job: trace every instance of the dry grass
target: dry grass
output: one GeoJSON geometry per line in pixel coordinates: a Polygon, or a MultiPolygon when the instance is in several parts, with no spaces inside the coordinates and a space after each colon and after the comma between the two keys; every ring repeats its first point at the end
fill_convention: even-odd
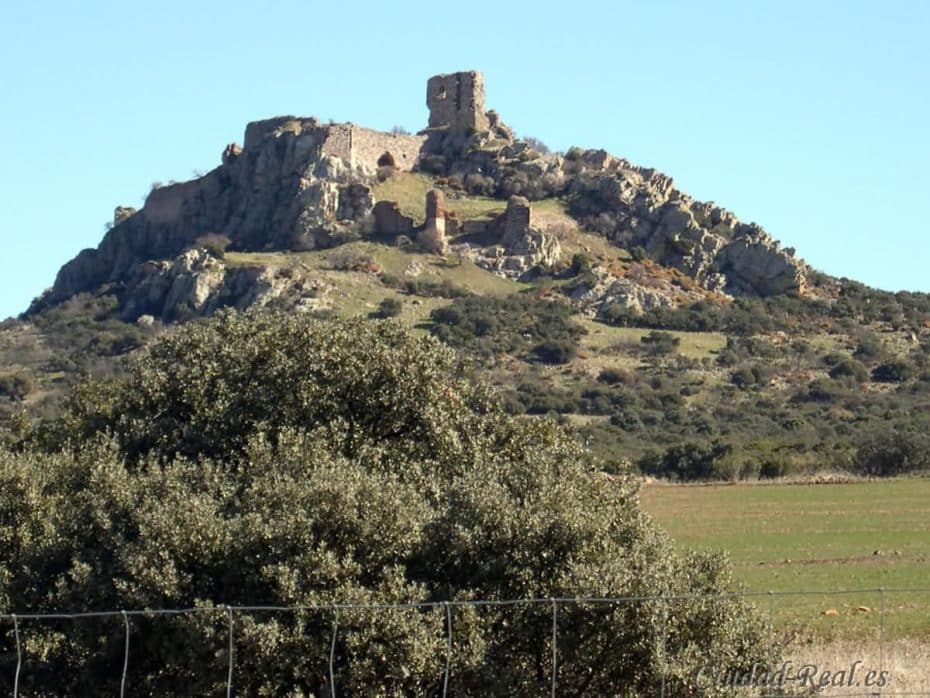
{"type": "MultiPolygon", "coordinates": [[[[649,334],[651,330],[635,328],[613,327],[586,319],[581,322],[589,332],[583,339],[583,348],[599,353],[616,353],[614,349],[641,348],[641,338],[649,334]]],[[[700,359],[709,357],[726,347],[726,336],[720,333],[688,332],[678,332],[674,331],[669,333],[679,338],[680,342],[677,351],[685,357],[700,359]]]]}
{"type": "Polygon", "coordinates": [[[226,262],[232,266],[266,266],[294,268],[311,277],[320,279],[332,287],[328,299],[333,310],[343,316],[365,315],[376,310],[381,301],[386,298],[397,298],[403,302],[402,318],[414,325],[426,319],[434,308],[450,303],[448,299],[415,297],[403,294],[383,284],[380,273],[399,278],[412,278],[406,272],[414,267],[419,269],[418,280],[436,282],[446,281],[456,287],[484,296],[503,296],[523,290],[528,285],[496,276],[468,261],[415,252],[368,242],[355,242],[335,248],[298,253],[273,252],[263,253],[227,253],[226,262]],[[370,261],[371,272],[346,269],[346,258],[370,261]]]}
{"type": "MultiPolygon", "coordinates": [[[[859,686],[826,687],[816,695],[833,696],[867,695],[879,687],[866,688],[866,679],[869,671],[887,671],[886,680],[880,695],[921,695],[930,696],[930,642],[904,639],[886,643],[883,658],[878,638],[862,641],[841,641],[789,646],[785,654],[795,670],[806,665],[817,667],[820,672],[828,671],[832,674],[846,670],[845,678],[847,682],[854,665],[853,682],[859,686]]],[[[872,681],[880,679],[877,673],[872,681]]]]}

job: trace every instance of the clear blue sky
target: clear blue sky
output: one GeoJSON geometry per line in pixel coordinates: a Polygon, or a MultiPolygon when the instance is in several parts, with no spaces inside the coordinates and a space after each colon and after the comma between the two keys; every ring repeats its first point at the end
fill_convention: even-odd
{"type": "Polygon", "coordinates": [[[115,205],[139,205],[154,181],[184,180],[218,165],[224,145],[241,139],[246,122],[279,114],[313,115],[386,129],[398,124],[415,131],[426,124],[425,81],[432,74],[472,68],[485,72],[488,103],[520,134],[536,136],[557,150],[576,145],[599,147],[670,174],[685,193],[726,206],[744,220],[757,222],[819,269],[888,289],[930,290],[930,278],[925,274],[930,156],[930,1],[670,1],[483,2],[448,3],[176,1],[138,3],[118,1],[13,0],[0,4],[0,138],[0,318],[22,312],[33,297],[52,284],[57,268],[83,248],[97,246],[115,205]]]}

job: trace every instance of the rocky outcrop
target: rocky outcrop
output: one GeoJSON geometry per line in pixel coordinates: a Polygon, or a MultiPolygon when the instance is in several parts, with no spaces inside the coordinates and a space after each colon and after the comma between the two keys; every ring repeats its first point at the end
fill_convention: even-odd
{"type": "Polygon", "coordinates": [[[604,269],[597,267],[592,270],[586,279],[577,282],[568,289],[568,294],[574,305],[587,314],[593,316],[600,316],[611,304],[618,303],[624,305],[637,314],[663,307],[675,307],[676,303],[671,289],[661,288],[649,288],[628,278],[617,278],[604,269]]]}
{"type": "Polygon", "coordinates": [[[53,304],[80,292],[92,290],[105,283],[126,283],[138,264],[148,260],[172,259],[206,233],[228,236],[233,250],[306,249],[335,245],[363,226],[373,207],[369,186],[374,181],[371,167],[352,166],[346,159],[326,151],[337,150],[333,135],[337,126],[320,126],[315,120],[286,117],[248,125],[245,147],[228,146],[223,153],[223,164],[204,176],[194,180],[153,189],[141,210],[117,208],[113,226],[96,249],[85,250],[61,269],[50,292],[41,302],[53,304]]]}
{"type": "Polygon", "coordinates": [[[459,254],[470,259],[479,266],[508,278],[522,278],[535,269],[550,269],[561,261],[562,251],[560,243],[555,235],[532,226],[531,204],[523,197],[514,196],[509,200],[505,212],[493,220],[485,222],[475,221],[465,229],[475,235],[497,239],[497,243],[484,248],[466,245],[456,247],[459,254]]]}
{"type": "Polygon", "coordinates": [[[190,249],[171,261],[150,261],[137,265],[127,282],[122,316],[127,321],[137,321],[141,318],[158,318],[164,321],[173,321],[212,314],[221,307],[233,307],[242,310],[255,306],[262,307],[274,302],[280,307],[304,310],[325,308],[328,285],[292,268],[253,266],[231,268],[203,249],[190,249]]]}
{"type": "Polygon", "coordinates": [[[748,293],[766,296],[797,292],[803,292],[805,288],[804,266],[794,259],[793,250],[783,249],[759,228],[752,231],[747,231],[722,248],[718,257],[718,263],[729,281],[730,290],[739,293],[748,293]]]}
{"type": "MultiPolygon", "coordinates": [[[[430,127],[420,134],[383,133],[347,124],[322,124],[315,119],[284,116],[248,124],[243,145],[229,144],[222,152],[220,167],[195,180],[153,189],[141,210],[117,207],[112,227],[96,249],[83,251],[61,269],[51,290],[32,306],[34,310],[110,283],[115,287],[139,285],[139,265],[151,260],[172,260],[203,236],[225,236],[233,251],[308,250],[333,246],[372,232],[395,241],[415,236],[422,249],[443,254],[451,243],[488,270],[519,278],[534,268],[556,266],[562,251],[557,238],[532,224],[530,202],[557,196],[568,202],[568,213],[583,230],[599,233],[624,249],[641,248],[650,259],[678,270],[709,291],[761,295],[804,292],[806,265],[754,224],[745,224],[715,204],[696,201],[675,188],[671,178],[650,168],[637,167],[602,150],[571,149],[567,154],[547,154],[516,137],[495,112],[484,112],[483,80],[479,72],[438,76],[429,82],[430,127]],[[389,172],[414,169],[438,175],[470,194],[510,200],[506,212],[499,220],[461,223],[437,198],[423,228],[418,229],[393,201],[374,204],[371,187],[389,172]],[[473,239],[468,246],[454,239],[461,228],[473,239]]],[[[210,268],[173,271],[172,282],[180,284],[177,294],[198,306],[210,282],[210,268]]],[[[171,275],[159,261],[144,272],[162,278],[171,275]]],[[[162,290],[144,287],[157,296],[162,290]]]]}
{"type": "Polygon", "coordinates": [[[486,130],[465,132],[448,130],[431,133],[421,165],[427,170],[460,182],[468,193],[502,197],[520,195],[532,201],[552,197],[567,197],[570,202],[569,213],[583,229],[599,233],[623,248],[642,247],[652,260],[679,270],[708,290],[742,294],[803,293],[806,264],[781,250],[757,225],[741,223],[732,213],[712,203],[698,202],[675,188],[671,178],[651,168],[638,167],[603,150],[572,149],[565,155],[542,155],[525,142],[516,139],[494,113],[486,130]]]}

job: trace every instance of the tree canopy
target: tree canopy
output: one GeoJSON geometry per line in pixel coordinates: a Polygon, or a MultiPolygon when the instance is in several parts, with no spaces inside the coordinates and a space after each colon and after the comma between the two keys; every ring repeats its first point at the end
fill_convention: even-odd
{"type": "MultiPolygon", "coordinates": [[[[633,603],[567,603],[559,610],[558,654],[560,695],[653,693],[664,672],[670,696],[713,695],[696,677],[705,664],[745,670],[768,655],[761,624],[747,606],[732,596],[727,563],[718,555],[679,554],[639,507],[635,482],[606,476],[570,433],[549,419],[507,417],[489,388],[474,382],[454,352],[430,337],[417,337],[393,321],[343,321],[270,314],[244,316],[228,313],[206,323],[185,326],[137,357],[124,378],[78,387],[59,423],[36,437],[33,446],[0,451],[0,611],[28,612],[233,605],[423,604],[472,600],[646,597],[633,603]]],[[[446,661],[446,621],[439,607],[340,610],[334,654],[339,695],[420,695],[440,693],[446,661]]],[[[455,606],[451,682],[462,695],[532,695],[547,678],[553,652],[549,605],[455,606]]],[[[334,610],[239,614],[236,625],[237,689],[243,695],[327,695],[334,610]]],[[[205,613],[190,617],[135,618],[130,686],[134,692],[208,694],[222,690],[225,674],[226,615],[205,613]]],[[[124,638],[118,620],[29,625],[24,690],[85,694],[118,690],[124,638]]],[[[8,689],[15,652],[11,627],[0,629],[0,689],[8,689]]]]}

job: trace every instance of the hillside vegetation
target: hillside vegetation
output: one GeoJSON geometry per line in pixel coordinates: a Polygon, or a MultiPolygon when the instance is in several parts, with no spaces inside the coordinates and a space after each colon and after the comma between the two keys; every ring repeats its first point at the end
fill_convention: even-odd
{"type": "MultiPolygon", "coordinates": [[[[570,289],[587,275],[591,264],[637,265],[628,259],[582,252],[566,255],[561,267],[527,282],[504,279],[454,255],[442,257],[367,241],[314,252],[226,253],[224,262],[233,267],[295,269],[328,285],[328,307],[315,313],[376,318],[393,315],[417,331],[431,334],[468,355],[495,386],[511,414],[555,415],[576,425],[596,450],[649,474],[681,480],[774,477],[823,470],[845,470],[878,476],[926,470],[930,413],[930,303],[926,295],[880,292],[849,281],[820,278],[808,296],[702,301],[635,314],[620,304],[595,320],[569,302],[570,289]]],[[[120,372],[121,359],[169,328],[120,322],[117,294],[104,292],[95,296],[82,295],[22,321],[8,321],[0,332],[4,368],[0,372],[0,424],[8,433],[16,429],[21,414],[33,419],[55,416],[62,395],[83,373],[104,376],[120,372]]],[[[564,247],[584,248],[585,234],[564,233],[564,247]]]]}

